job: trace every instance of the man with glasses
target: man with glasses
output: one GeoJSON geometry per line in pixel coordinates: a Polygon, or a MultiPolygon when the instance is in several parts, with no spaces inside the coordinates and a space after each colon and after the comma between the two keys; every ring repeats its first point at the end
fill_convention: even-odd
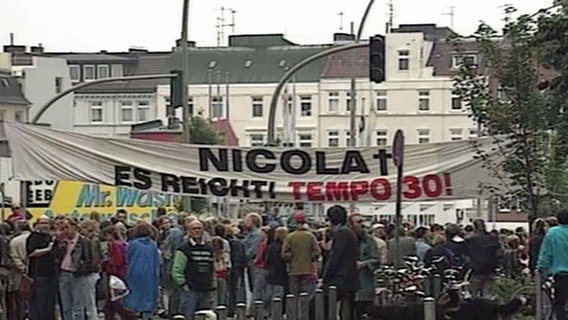
{"type": "Polygon", "coordinates": [[[188,240],[175,252],[172,273],[172,277],[175,283],[181,288],[180,305],[180,311],[187,319],[192,320],[196,311],[205,310],[210,308],[210,293],[215,290],[215,274],[213,250],[210,244],[203,239],[203,223],[198,220],[195,220],[187,224],[189,236],[188,240]]]}

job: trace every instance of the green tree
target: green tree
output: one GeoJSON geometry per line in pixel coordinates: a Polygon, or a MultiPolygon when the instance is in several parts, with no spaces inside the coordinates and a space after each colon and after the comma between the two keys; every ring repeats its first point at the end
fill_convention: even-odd
{"type": "MultiPolygon", "coordinates": [[[[492,139],[495,147],[491,150],[500,156],[492,157],[479,147],[477,156],[484,160],[485,166],[499,182],[489,186],[479,186],[487,189],[496,196],[514,197],[521,200],[522,208],[529,213],[530,219],[546,214],[554,200],[554,192],[563,181],[553,181],[561,175],[551,172],[562,167],[565,163],[565,157],[561,157],[558,151],[561,143],[555,130],[559,124],[558,112],[549,107],[547,92],[541,90],[539,72],[542,54],[539,42],[539,23],[543,15],[523,15],[514,20],[507,19],[502,35],[483,22],[472,36],[479,48],[484,74],[479,76],[477,66],[462,64],[454,77],[455,92],[465,103],[484,134],[492,139]]],[[[456,51],[461,52],[464,47],[464,39],[454,38],[452,42],[456,51]]],[[[515,8],[508,7],[504,10],[508,16],[515,12],[515,8]]]]}
{"type": "MultiPolygon", "coordinates": [[[[191,144],[202,145],[215,145],[223,143],[222,136],[215,130],[211,124],[211,122],[199,116],[195,116],[191,118],[190,127],[190,138],[191,144]]],[[[204,213],[209,207],[207,198],[197,197],[190,197],[191,205],[191,210],[196,213],[204,213]]]]}

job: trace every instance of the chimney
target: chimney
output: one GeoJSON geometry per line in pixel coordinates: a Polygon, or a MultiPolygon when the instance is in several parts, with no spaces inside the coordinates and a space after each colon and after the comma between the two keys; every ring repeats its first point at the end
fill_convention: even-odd
{"type": "MultiPolygon", "coordinates": [[[[188,47],[193,48],[191,47],[196,47],[196,42],[194,41],[188,41],[188,47]]],[[[177,39],[176,41],[176,45],[177,47],[181,47],[182,40],[181,39],[177,39]]]]}
{"type": "Polygon", "coordinates": [[[334,43],[339,43],[352,42],[355,40],[355,36],[353,34],[343,33],[334,33],[333,35],[333,39],[334,43]]]}
{"type": "Polygon", "coordinates": [[[30,47],[31,54],[32,53],[44,53],[44,48],[40,42],[38,45],[39,46],[34,46],[30,47]]]}
{"type": "Polygon", "coordinates": [[[3,46],[3,51],[7,53],[25,53],[27,48],[26,46],[18,45],[7,45],[3,46]]]}
{"type": "Polygon", "coordinates": [[[128,52],[131,53],[136,53],[134,54],[139,53],[137,54],[146,53],[149,51],[147,49],[138,47],[132,47],[130,48],[129,48],[128,52]]]}

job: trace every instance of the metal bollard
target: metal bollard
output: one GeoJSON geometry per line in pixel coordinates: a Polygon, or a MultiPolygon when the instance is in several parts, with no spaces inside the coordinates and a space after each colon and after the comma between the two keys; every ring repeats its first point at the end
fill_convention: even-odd
{"type": "Polygon", "coordinates": [[[433,286],[433,290],[434,298],[437,299],[438,299],[441,293],[441,287],[442,285],[441,276],[437,274],[434,277],[433,286]]]}
{"type": "Polygon", "coordinates": [[[206,314],[200,311],[199,311],[194,314],[194,319],[197,320],[207,320],[207,318],[206,314]]]}
{"type": "Polygon", "coordinates": [[[429,274],[429,276],[425,276],[423,279],[423,285],[425,295],[431,297],[432,295],[432,278],[429,274]]]}
{"type": "Polygon", "coordinates": [[[316,290],[315,301],[315,320],[324,320],[325,316],[324,315],[324,297],[323,290],[319,289],[316,290]]]}
{"type": "Polygon", "coordinates": [[[227,320],[228,314],[228,310],[226,306],[217,306],[216,310],[217,314],[217,319],[220,320],[227,320]]]}
{"type": "Polygon", "coordinates": [[[271,319],[274,320],[282,320],[282,307],[283,307],[282,303],[283,303],[282,299],[278,298],[274,298],[271,302],[271,319]]]}
{"type": "Polygon", "coordinates": [[[295,296],[291,294],[287,294],[289,295],[286,295],[286,320],[297,320],[297,300],[295,296]]]}
{"type": "Polygon", "coordinates": [[[309,320],[309,308],[308,293],[304,292],[303,292],[299,294],[300,306],[298,319],[301,320],[309,320]]]}
{"type": "Polygon", "coordinates": [[[236,305],[236,319],[239,320],[246,320],[246,304],[244,303],[240,303],[236,305]]]}
{"type": "Polygon", "coordinates": [[[424,320],[436,320],[436,306],[435,299],[431,297],[427,297],[426,299],[425,297],[423,304],[424,316],[424,320]]]}
{"type": "Polygon", "coordinates": [[[334,286],[330,286],[328,290],[329,290],[329,302],[328,309],[329,311],[328,316],[329,314],[329,319],[327,320],[337,320],[337,288],[334,286]]]}
{"type": "Polygon", "coordinates": [[[259,300],[258,300],[254,302],[254,319],[257,320],[263,320],[264,318],[264,306],[263,301],[259,300]]]}

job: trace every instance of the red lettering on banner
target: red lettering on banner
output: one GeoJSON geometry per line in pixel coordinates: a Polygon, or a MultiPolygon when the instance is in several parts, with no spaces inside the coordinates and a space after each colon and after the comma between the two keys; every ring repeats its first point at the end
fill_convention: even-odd
{"type": "Polygon", "coordinates": [[[307,195],[308,201],[324,201],[325,199],[324,195],[322,193],[321,187],[321,183],[319,182],[308,182],[307,187],[307,195]]]}
{"type": "Polygon", "coordinates": [[[403,184],[407,186],[407,190],[403,192],[403,196],[408,199],[414,199],[419,198],[422,194],[420,186],[420,182],[418,178],[414,176],[407,176],[403,178],[403,184]]]}
{"type": "Polygon", "coordinates": [[[299,189],[305,185],[305,183],[303,182],[290,182],[289,185],[290,186],[292,187],[292,191],[294,198],[294,200],[301,200],[301,189],[299,189]]]}
{"type": "Polygon", "coordinates": [[[440,177],[436,175],[427,175],[423,178],[422,185],[423,189],[426,196],[433,198],[436,198],[440,196],[442,191],[442,183],[440,177]]]}
{"type": "Polygon", "coordinates": [[[451,196],[453,195],[453,191],[452,186],[451,177],[450,173],[444,173],[443,175],[444,179],[446,194],[446,195],[451,196]]]}
{"type": "MultiPolygon", "coordinates": [[[[390,181],[384,178],[378,178],[370,181],[366,180],[346,181],[314,182],[289,182],[294,200],[318,201],[333,202],[358,201],[366,196],[378,201],[387,201],[392,199],[392,187],[390,181]]],[[[451,196],[453,193],[449,174],[445,173],[441,175],[430,174],[421,178],[414,176],[405,176],[402,182],[404,187],[403,194],[403,199],[434,198],[439,198],[445,190],[445,195],[451,196]]]]}
{"type": "Polygon", "coordinates": [[[349,200],[349,183],[347,182],[328,182],[325,186],[325,191],[326,197],[328,201],[338,201],[349,200]]]}
{"type": "Polygon", "coordinates": [[[372,181],[370,189],[372,195],[374,199],[381,201],[388,200],[391,196],[391,188],[390,183],[387,179],[381,178],[372,181]],[[378,189],[382,188],[382,190],[378,189]]]}
{"type": "Polygon", "coordinates": [[[369,185],[368,181],[353,181],[351,184],[351,199],[355,201],[359,200],[359,196],[362,195],[366,194],[369,190],[369,185]]]}

